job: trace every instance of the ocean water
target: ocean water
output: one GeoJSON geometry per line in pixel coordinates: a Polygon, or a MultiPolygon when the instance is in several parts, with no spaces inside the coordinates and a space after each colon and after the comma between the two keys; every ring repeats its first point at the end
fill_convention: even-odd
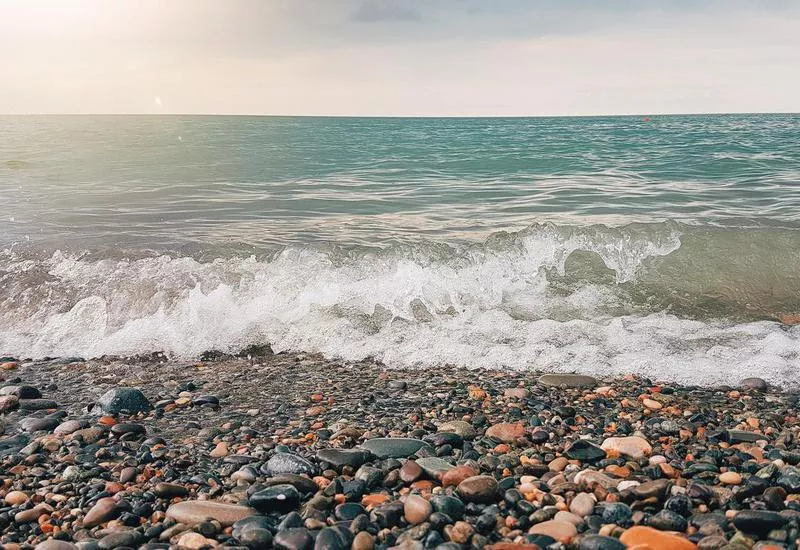
{"type": "Polygon", "coordinates": [[[421,119],[144,116],[0,117],[0,353],[24,357],[119,354],[163,351],[178,357],[193,357],[208,349],[231,351],[268,340],[276,350],[308,350],[351,359],[373,356],[392,366],[458,365],[603,374],[642,373],[655,379],[700,384],[732,383],[747,376],[760,376],[779,384],[796,386],[800,364],[800,138],[800,115],[732,115],[716,116],[476,119],[421,119]]]}

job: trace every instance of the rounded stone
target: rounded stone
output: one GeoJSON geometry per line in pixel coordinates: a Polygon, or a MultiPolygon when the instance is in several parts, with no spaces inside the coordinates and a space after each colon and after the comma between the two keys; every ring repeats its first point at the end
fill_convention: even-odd
{"type": "Polygon", "coordinates": [[[468,478],[458,484],[457,491],[460,497],[468,502],[481,503],[490,503],[496,501],[499,493],[497,481],[493,477],[485,475],[481,475],[468,478]]]}

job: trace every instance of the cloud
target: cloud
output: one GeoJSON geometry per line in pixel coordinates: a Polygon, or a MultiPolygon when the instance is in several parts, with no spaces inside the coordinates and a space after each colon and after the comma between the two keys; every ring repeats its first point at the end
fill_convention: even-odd
{"type": "Polygon", "coordinates": [[[420,13],[404,5],[402,5],[395,0],[365,0],[353,14],[351,18],[353,21],[370,23],[379,22],[414,21],[418,21],[422,19],[420,13]]]}

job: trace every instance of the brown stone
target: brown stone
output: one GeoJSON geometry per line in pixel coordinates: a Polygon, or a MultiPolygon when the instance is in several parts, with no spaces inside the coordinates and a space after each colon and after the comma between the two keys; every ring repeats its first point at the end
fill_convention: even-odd
{"type": "Polygon", "coordinates": [[[567,521],[553,520],[538,523],[529,530],[529,534],[541,534],[549,536],[567,545],[577,534],[577,527],[572,523],[567,521]]]}
{"type": "Polygon", "coordinates": [[[191,524],[196,524],[209,519],[215,520],[226,526],[230,525],[246,517],[257,514],[256,510],[249,507],[213,501],[196,501],[185,501],[174,504],[169,507],[167,511],[167,517],[180,523],[191,524]]]}
{"type": "Polygon", "coordinates": [[[406,499],[404,505],[404,515],[409,524],[416,525],[426,521],[433,511],[432,505],[424,498],[418,495],[409,495],[406,499]]]}
{"type": "Polygon", "coordinates": [[[525,426],[521,423],[499,423],[501,424],[496,424],[487,429],[485,434],[486,436],[495,438],[506,443],[511,443],[525,436],[525,426]]]}
{"type": "Polygon", "coordinates": [[[462,499],[468,502],[483,503],[490,503],[496,501],[498,490],[498,486],[497,482],[493,477],[485,475],[480,475],[467,478],[458,485],[457,490],[462,499]]]}
{"type": "Polygon", "coordinates": [[[620,537],[620,541],[628,547],[644,550],[659,550],[663,549],[676,550],[696,550],[697,546],[687,539],[678,535],[668,533],[650,527],[642,526],[634,526],[624,532],[620,537]]]}
{"type": "Polygon", "coordinates": [[[413,460],[407,460],[400,469],[400,479],[406,483],[412,483],[417,480],[421,477],[423,473],[423,469],[413,460]]]}
{"type": "Polygon", "coordinates": [[[462,466],[458,466],[450,470],[443,474],[441,481],[444,487],[453,486],[457,486],[465,479],[476,476],[480,473],[469,466],[463,465],[462,466]]]}
{"type": "Polygon", "coordinates": [[[119,513],[116,500],[110,497],[99,499],[96,503],[86,514],[83,519],[83,527],[89,529],[116,518],[119,513]]]}

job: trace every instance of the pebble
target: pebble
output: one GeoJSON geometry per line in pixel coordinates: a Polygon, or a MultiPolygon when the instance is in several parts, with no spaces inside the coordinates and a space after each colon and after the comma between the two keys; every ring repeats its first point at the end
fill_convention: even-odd
{"type": "Polygon", "coordinates": [[[180,523],[191,524],[196,524],[211,518],[224,526],[231,525],[242,519],[253,515],[258,512],[254,509],[249,507],[225,503],[210,501],[190,500],[173,504],[166,510],[166,516],[180,523]]]}
{"type": "Polygon", "coordinates": [[[574,523],[566,521],[556,520],[549,520],[534,525],[528,532],[532,534],[546,535],[564,544],[568,544],[577,534],[577,529],[574,523]]]}
{"type": "Polygon", "coordinates": [[[644,438],[637,436],[630,436],[626,437],[612,437],[605,439],[602,443],[601,448],[607,452],[612,451],[624,456],[627,456],[636,459],[647,457],[652,453],[652,448],[649,442],[644,438]]]}
{"type": "Polygon", "coordinates": [[[367,440],[360,446],[379,458],[405,458],[413,455],[422,448],[431,448],[428,444],[422,440],[409,438],[376,438],[367,440]]]}
{"type": "Polygon", "coordinates": [[[497,482],[493,477],[485,475],[480,475],[467,478],[460,483],[457,487],[457,491],[461,498],[468,502],[481,503],[489,503],[494,502],[497,497],[499,488],[497,482]]]}
{"type": "Polygon", "coordinates": [[[433,508],[429,501],[418,495],[409,495],[406,499],[404,505],[404,514],[406,521],[413,525],[421,524],[427,520],[433,512],[433,508]]]}
{"type": "Polygon", "coordinates": [[[146,412],[152,408],[150,403],[141,391],[136,388],[115,388],[105,393],[98,401],[99,409],[106,414],[116,415],[124,411],[131,413],[146,412]]]}
{"type": "Polygon", "coordinates": [[[629,548],[635,548],[643,550],[696,550],[696,545],[686,538],[679,535],[663,532],[651,527],[641,526],[635,526],[625,531],[620,537],[619,541],[629,548]]]}
{"type": "Polygon", "coordinates": [[[486,437],[492,437],[506,443],[512,443],[525,436],[525,426],[521,423],[498,423],[487,429],[485,433],[486,437]]]}
{"type": "Polygon", "coordinates": [[[570,374],[546,374],[538,378],[538,383],[547,386],[569,388],[588,388],[597,386],[597,380],[591,376],[570,374]]]}
{"type": "Polygon", "coordinates": [[[742,480],[742,476],[736,472],[729,471],[719,475],[719,480],[722,484],[729,485],[737,485],[741,484],[742,480]]]}

